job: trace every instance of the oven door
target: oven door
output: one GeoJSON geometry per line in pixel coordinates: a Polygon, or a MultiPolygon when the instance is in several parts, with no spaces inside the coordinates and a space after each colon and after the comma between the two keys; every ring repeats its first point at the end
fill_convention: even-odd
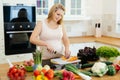
{"type": "Polygon", "coordinates": [[[30,36],[32,32],[33,31],[6,31],[5,34],[5,55],[19,54],[26,53],[30,53],[35,51],[36,47],[36,46],[30,43],[29,40],[30,36]]]}

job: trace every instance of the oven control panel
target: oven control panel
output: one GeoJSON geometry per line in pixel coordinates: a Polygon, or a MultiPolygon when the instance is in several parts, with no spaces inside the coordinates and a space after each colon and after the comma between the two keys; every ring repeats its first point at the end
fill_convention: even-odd
{"type": "Polygon", "coordinates": [[[7,31],[20,31],[29,30],[33,30],[35,26],[35,23],[33,22],[27,23],[29,22],[18,22],[20,23],[14,22],[16,23],[6,23],[4,24],[6,32],[7,31]]]}

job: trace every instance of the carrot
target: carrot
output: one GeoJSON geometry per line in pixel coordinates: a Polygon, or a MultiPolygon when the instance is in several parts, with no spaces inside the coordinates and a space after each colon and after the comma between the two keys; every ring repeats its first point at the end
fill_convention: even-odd
{"type": "Polygon", "coordinates": [[[77,56],[72,56],[68,59],[64,58],[66,57],[64,56],[61,57],[62,60],[73,61],[78,60],[77,56]]]}
{"type": "Polygon", "coordinates": [[[83,80],[79,75],[75,74],[74,75],[75,79],[78,79],[83,80]]]}
{"type": "Polygon", "coordinates": [[[74,61],[78,59],[77,56],[73,56],[69,58],[68,61],[74,61]]]}

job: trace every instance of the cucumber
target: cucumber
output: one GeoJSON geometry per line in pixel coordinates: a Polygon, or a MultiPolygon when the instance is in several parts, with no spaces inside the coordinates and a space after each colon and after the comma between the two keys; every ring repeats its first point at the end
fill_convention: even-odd
{"type": "MultiPolygon", "coordinates": [[[[84,68],[88,68],[93,66],[95,64],[93,63],[84,63],[86,64],[82,64],[81,66],[82,70],[84,68]]],[[[107,61],[101,61],[107,65],[109,65],[113,64],[113,62],[107,61]]]]}
{"type": "Polygon", "coordinates": [[[93,66],[95,64],[93,63],[88,63],[81,65],[82,70],[84,68],[88,68],[93,66]]]}
{"type": "Polygon", "coordinates": [[[106,61],[101,61],[103,62],[107,65],[112,65],[113,63],[114,62],[106,61]]]}
{"type": "Polygon", "coordinates": [[[80,72],[89,76],[92,76],[92,73],[88,71],[82,71],[80,72]]]}

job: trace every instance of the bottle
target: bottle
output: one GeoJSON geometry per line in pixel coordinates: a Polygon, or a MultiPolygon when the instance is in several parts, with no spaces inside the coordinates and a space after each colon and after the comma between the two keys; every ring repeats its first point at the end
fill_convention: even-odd
{"type": "Polygon", "coordinates": [[[95,26],[95,37],[101,37],[101,24],[100,23],[96,23],[95,26]]]}

